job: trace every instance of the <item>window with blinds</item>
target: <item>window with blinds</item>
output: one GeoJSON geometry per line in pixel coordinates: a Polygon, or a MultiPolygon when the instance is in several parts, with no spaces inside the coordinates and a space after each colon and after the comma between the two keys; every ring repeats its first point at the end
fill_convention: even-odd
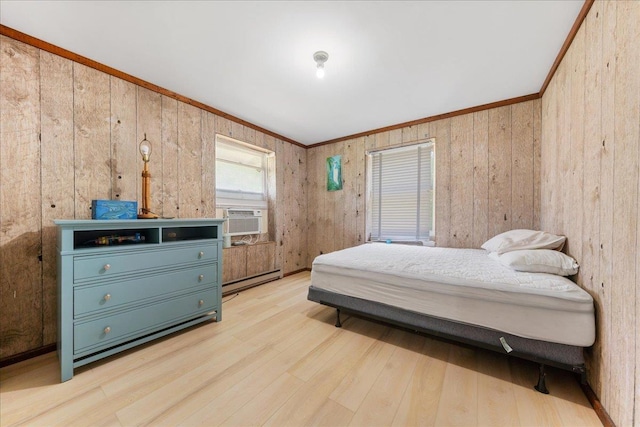
{"type": "Polygon", "coordinates": [[[434,238],[434,179],[435,163],[434,143],[431,139],[429,142],[408,146],[370,152],[368,161],[370,186],[368,207],[369,205],[370,241],[383,241],[428,242],[434,238]]]}
{"type": "Polygon", "coordinates": [[[248,207],[267,208],[267,184],[268,180],[267,159],[273,153],[221,135],[216,135],[216,203],[218,207],[248,207]]]}

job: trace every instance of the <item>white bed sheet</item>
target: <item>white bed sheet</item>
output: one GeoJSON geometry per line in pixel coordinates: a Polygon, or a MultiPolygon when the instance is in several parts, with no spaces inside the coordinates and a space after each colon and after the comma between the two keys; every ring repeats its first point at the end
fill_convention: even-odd
{"type": "Polygon", "coordinates": [[[490,258],[486,250],[425,247],[376,243],[363,245],[318,256],[313,263],[311,283],[314,287],[336,293],[378,302],[416,312],[445,319],[484,327],[527,338],[584,347],[591,346],[595,339],[595,325],[593,299],[587,292],[565,277],[542,273],[517,272],[490,258]]]}

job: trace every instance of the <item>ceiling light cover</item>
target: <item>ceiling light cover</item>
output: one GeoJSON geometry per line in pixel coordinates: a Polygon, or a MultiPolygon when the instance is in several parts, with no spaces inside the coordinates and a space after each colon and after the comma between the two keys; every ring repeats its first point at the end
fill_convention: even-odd
{"type": "Polygon", "coordinates": [[[325,73],[324,68],[324,64],[328,59],[329,56],[327,52],[323,51],[318,51],[314,53],[313,58],[317,65],[316,76],[321,79],[324,77],[325,73]]]}

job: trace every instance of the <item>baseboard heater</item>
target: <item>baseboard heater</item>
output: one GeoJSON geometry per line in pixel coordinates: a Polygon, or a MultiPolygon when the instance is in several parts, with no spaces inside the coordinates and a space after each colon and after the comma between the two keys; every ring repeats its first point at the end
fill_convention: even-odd
{"type": "Polygon", "coordinates": [[[222,289],[222,295],[223,297],[237,291],[243,290],[275,280],[282,278],[282,273],[280,269],[272,271],[263,273],[258,275],[244,278],[231,282],[223,284],[222,289]]]}

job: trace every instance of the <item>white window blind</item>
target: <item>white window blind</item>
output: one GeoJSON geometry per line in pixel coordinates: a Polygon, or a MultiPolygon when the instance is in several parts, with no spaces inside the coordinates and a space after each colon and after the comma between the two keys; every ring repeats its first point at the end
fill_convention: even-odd
{"type": "Polygon", "coordinates": [[[369,154],[371,173],[370,209],[371,241],[395,240],[400,241],[428,241],[432,239],[434,227],[434,142],[420,144],[378,151],[369,154]]]}
{"type": "Polygon", "coordinates": [[[267,208],[267,158],[270,154],[264,151],[252,148],[247,144],[217,134],[216,139],[216,205],[223,207],[247,206],[267,208]]]}

